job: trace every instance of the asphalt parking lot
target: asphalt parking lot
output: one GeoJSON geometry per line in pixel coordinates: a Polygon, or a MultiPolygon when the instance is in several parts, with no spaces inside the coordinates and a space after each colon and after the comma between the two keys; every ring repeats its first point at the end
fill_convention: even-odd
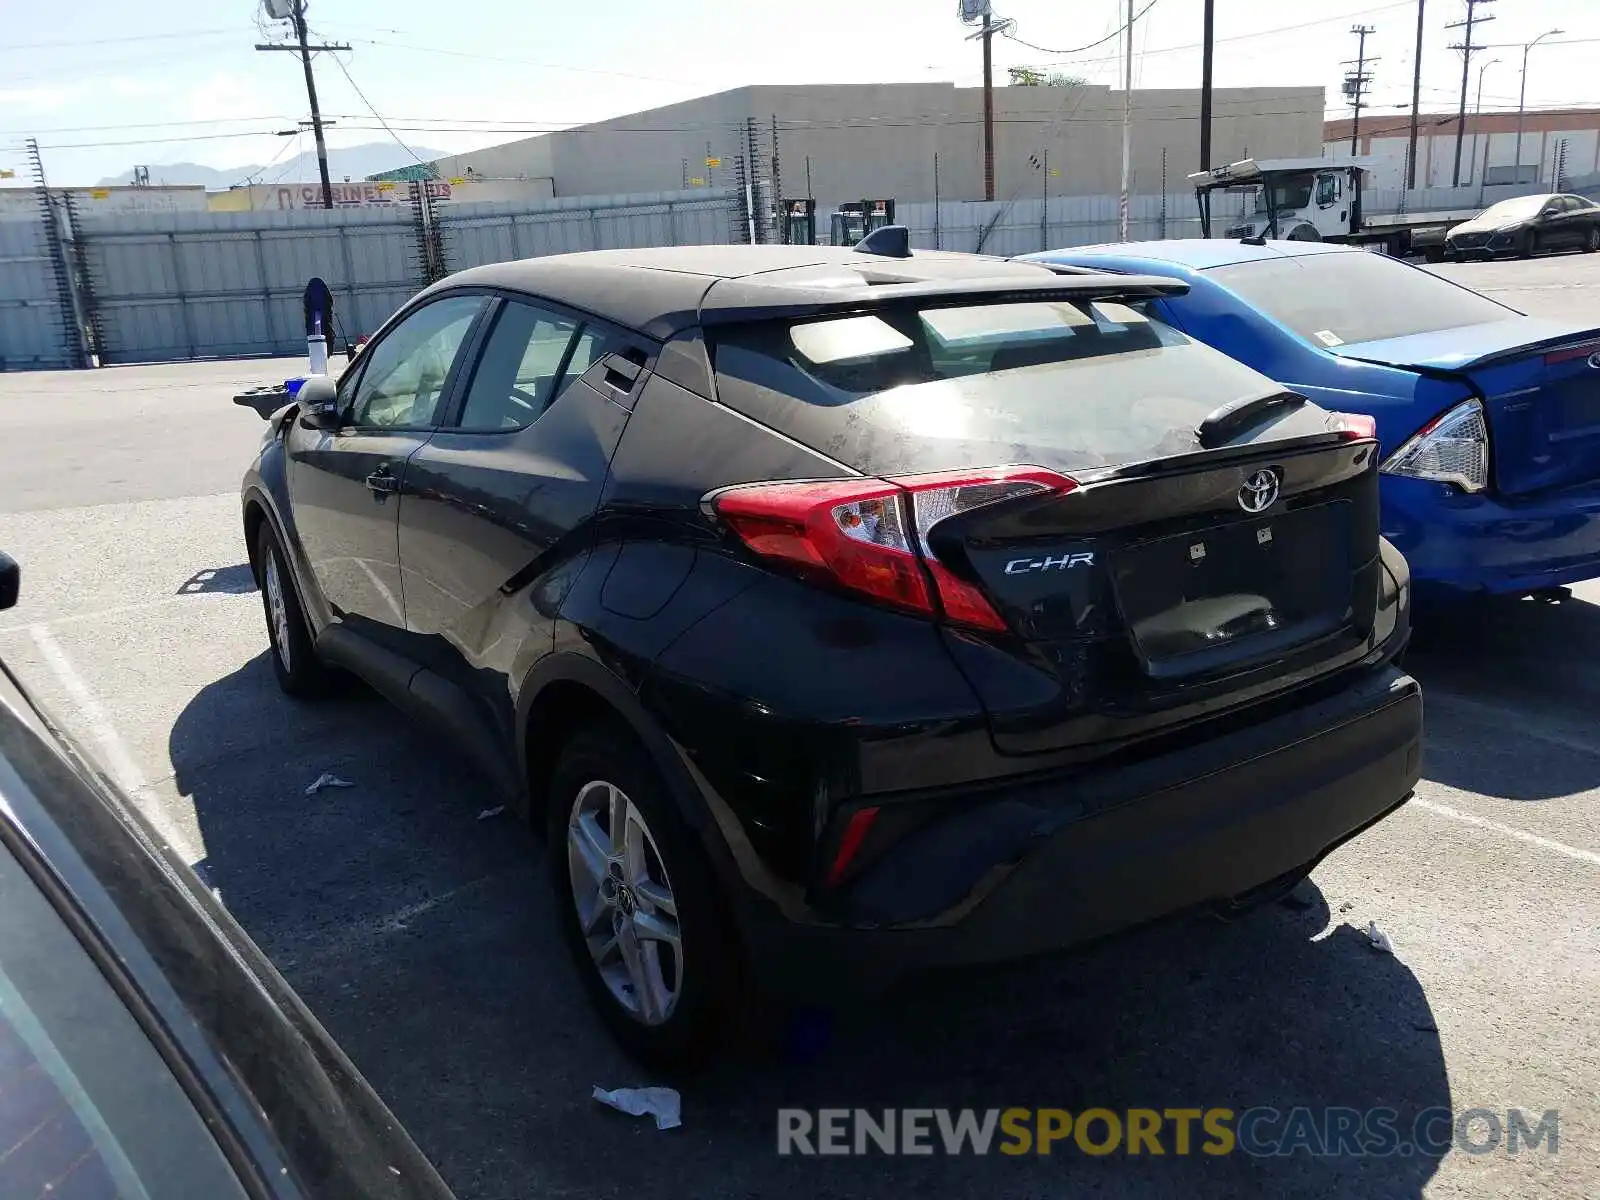
{"type": "MultiPolygon", "coordinates": [[[[535,842],[503,817],[478,818],[493,800],[449,750],[376,699],[359,693],[314,707],[289,702],[276,691],[238,519],[237,482],[263,426],[228,399],[239,386],[292,374],[299,364],[252,361],[0,376],[0,545],[24,564],[23,604],[0,617],[0,655],[85,740],[292,981],[463,1197],[877,1196],[895,1191],[942,1196],[1600,1196],[1600,627],[1600,583],[1581,586],[1566,604],[1505,603],[1442,617],[1408,664],[1426,686],[1429,728],[1423,782],[1413,803],[1325,863],[1294,898],[1234,925],[1185,919],[1068,956],[991,973],[928,980],[838,1022],[830,1046],[807,1062],[731,1061],[684,1087],[684,1127],[666,1133],[598,1108],[589,1089],[650,1082],[614,1049],[590,1014],[560,944],[535,842]],[[1133,1157],[777,1158],[778,1107],[1232,1107],[1394,1107],[1402,1121],[1427,1108],[1559,1111],[1559,1152],[1280,1158],[1133,1157]],[[326,771],[355,785],[307,797],[305,787],[326,771]],[[1395,952],[1375,953],[1364,931],[1375,921],[1395,952]]],[[[1528,312],[1600,321],[1600,257],[1567,257],[1437,268],[1528,312]]]]}

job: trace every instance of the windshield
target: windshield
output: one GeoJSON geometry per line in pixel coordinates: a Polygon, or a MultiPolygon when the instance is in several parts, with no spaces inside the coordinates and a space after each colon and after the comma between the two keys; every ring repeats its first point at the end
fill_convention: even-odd
{"type": "Polygon", "coordinates": [[[1527,220],[1537,215],[1551,198],[1545,195],[1520,197],[1502,201],[1491,206],[1480,215],[1479,220],[1505,222],[1527,220]]]}
{"type": "Polygon", "coordinates": [[[805,372],[830,385],[860,395],[901,386],[1157,347],[1186,339],[1126,304],[1051,302],[920,309],[893,307],[871,315],[795,323],[772,346],[805,372]]]}
{"type": "Polygon", "coordinates": [[[1500,320],[1516,315],[1513,310],[1423,270],[1374,254],[1352,250],[1260,259],[1211,269],[1207,274],[1251,305],[1315,345],[1330,346],[1391,338],[1500,320]]]}
{"type": "Polygon", "coordinates": [[[719,328],[712,348],[720,402],[850,467],[867,472],[945,469],[980,462],[1070,461],[1080,467],[1130,462],[1194,447],[1193,427],[1209,412],[1225,404],[1278,390],[1271,381],[1213,349],[1190,339],[1136,306],[1110,302],[1023,302],[935,308],[893,303],[868,314],[819,320],[755,322],[719,328]]]}
{"type": "MultiPolygon", "coordinates": [[[[1274,180],[1271,184],[1273,207],[1279,212],[1304,208],[1310,203],[1313,177],[1309,174],[1289,176],[1274,180]]],[[[1256,192],[1255,213],[1267,214],[1266,187],[1256,192]]]]}

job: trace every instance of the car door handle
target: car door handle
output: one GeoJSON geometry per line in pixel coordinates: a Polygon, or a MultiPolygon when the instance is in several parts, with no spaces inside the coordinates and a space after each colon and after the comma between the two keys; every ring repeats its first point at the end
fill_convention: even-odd
{"type": "Polygon", "coordinates": [[[365,484],[368,489],[378,496],[396,493],[400,490],[400,480],[388,471],[388,467],[382,467],[366,477],[365,484]]]}
{"type": "Polygon", "coordinates": [[[629,391],[638,378],[641,371],[640,364],[621,354],[611,354],[604,361],[605,381],[608,385],[624,392],[629,391]]]}

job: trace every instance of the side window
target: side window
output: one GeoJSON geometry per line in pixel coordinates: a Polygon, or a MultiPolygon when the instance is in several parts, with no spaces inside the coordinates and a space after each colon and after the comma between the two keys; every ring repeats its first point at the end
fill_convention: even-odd
{"type": "Polygon", "coordinates": [[[459,429],[471,431],[515,430],[527,427],[553,403],[565,384],[582,373],[599,353],[603,331],[533,305],[510,300],[503,305],[480,358],[460,416],[459,429]]]}
{"type": "Polygon", "coordinates": [[[454,296],[431,303],[411,314],[368,351],[368,360],[351,397],[348,422],[361,427],[399,428],[429,425],[454,361],[484,301],[482,296],[454,296]]]}
{"type": "Polygon", "coordinates": [[[1330,175],[1322,175],[1318,180],[1316,200],[1319,205],[1331,205],[1336,202],[1338,195],[1338,182],[1337,177],[1330,175]]]}
{"type": "Polygon", "coordinates": [[[565,374],[566,379],[575,379],[581,376],[604,354],[607,341],[606,332],[598,326],[588,325],[582,329],[565,374]]]}

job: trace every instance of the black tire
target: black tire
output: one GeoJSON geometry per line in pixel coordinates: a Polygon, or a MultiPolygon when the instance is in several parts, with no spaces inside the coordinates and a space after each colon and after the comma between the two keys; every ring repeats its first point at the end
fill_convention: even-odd
{"type": "Polygon", "coordinates": [[[1519,235],[1516,252],[1518,257],[1522,259],[1529,259],[1537,253],[1539,246],[1538,236],[1535,230],[1525,230],[1519,235]]]}
{"type": "MultiPolygon", "coordinates": [[[[682,818],[653,764],[631,735],[616,725],[595,725],[577,732],[560,753],[547,793],[549,868],[561,930],[591,1001],[614,1038],[632,1058],[654,1069],[685,1072],[707,1064],[719,1047],[750,1028],[754,1008],[739,940],[707,856],[682,818]],[[608,879],[594,886],[595,938],[616,945],[608,957],[609,983],[582,929],[574,885],[569,833],[579,802],[598,803],[596,784],[617,788],[641,818],[648,833],[649,884],[664,882],[673,905],[680,952],[678,983],[669,1003],[651,1021],[636,998],[626,1005],[613,988],[638,998],[638,990],[620,979],[628,973],[620,951],[625,935],[620,920],[670,915],[633,895],[633,877],[618,859],[608,860],[608,879]]],[[[663,979],[672,974],[675,955],[668,941],[654,940],[657,970],[663,979]]],[[[642,954],[648,938],[633,941],[642,954]]]]}
{"type": "Polygon", "coordinates": [[[270,524],[264,521],[257,536],[257,567],[274,673],[280,688],[288,695],[299,698],[314,698],[327,694],[331,684],[331,672],[315,653],[308,624],[282,550],[270,524]],[[283,605],[282,622],[274,612],[275,593],[283,605]]]}
{"type": "Polygon", "coordinates": [[[1595,253],[1600,250],[1600,222],[1590,226],[1586,239],[1582,247],[1583,253],[1595,253]]]}

